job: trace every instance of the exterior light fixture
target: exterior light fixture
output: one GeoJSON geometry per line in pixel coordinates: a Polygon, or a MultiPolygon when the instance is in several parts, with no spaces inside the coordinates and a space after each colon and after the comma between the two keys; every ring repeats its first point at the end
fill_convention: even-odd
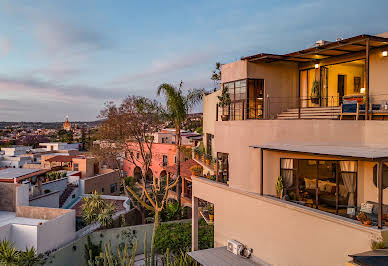
{"type": "Polygon", "coordinates": [[[360,93],[365,93],[365,88],[361,88],[360,91],[360,93]]]}
{"type": "Polygon", "coordinates": [[[315,64],[315,69],[318,69],[319,68],[319,64],[315,64]]]}
{"type": "Polygon", "coordinates": [[[383,51],[382,54],[382,56],[386,57],[387,55],[388,57],[388,51],[383,51]]]}

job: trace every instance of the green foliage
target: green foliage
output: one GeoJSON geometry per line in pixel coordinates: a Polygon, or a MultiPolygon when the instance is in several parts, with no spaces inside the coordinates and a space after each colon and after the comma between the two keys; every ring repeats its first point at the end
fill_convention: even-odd
{"type": "Polygon", "coordinates": [[[169,201],[166,205],[164,210],[162,211],[161,216],[162,221],[166,222],[167,221],[174,221],[180,219],[182,215],[182,207],[175,201],[169,201]]]}
{"type": "Polygon", "coordinates": [[[111,245],[110,241],[104,245],[104,251],[99,254],[101,255],[97,256],[96,256],[94,260],[89,260],[88,263],[89,266],[98,266],[102,265],[107,266],[114,266],[118,265],[127,266],[134,266],[135,259],[137,247],[137,240],[132,250],[132,254],[129,253],[129,249],[127,243],[122,250],[118,246],[117,248],[117,256],[112,252],[111,245]]]}
{"type": "MultiPolygon", "coordinates": [[[[159,226],[156,233],[155,245],[157,250],[161,253],[165,253],[167,249],[174,254],[180,254],[181,252],[191,248],[191,223],[164,223],[159,226]]],[[[206,224],[202,219],[199,224],[198,235],[199,249],[203,249],[212,248],[214,244],[214,226],[206,224]]]]}
{"type": "Polygon", "coordinates": [[[383,249],[385,246],[384,241],[371,241],[371,249],[374,250],[379,249],[383,249]]]}
{"type": "Polygon", "coordinates": [[[197,133],[202,135],[203,133],[203,127],[201,126],[197,128],[196,127],[195,132],[197,132],[197,133]]]}
{"type": "Polygon", "coordinates": [[[224,86],[222,90],[222,92],[220,96],[218,96],[219,102],[219,106],[223,107],[227,106],[231,104],[231,100],[230,95],[228,91],[228,87],[226,86],[224,86]]]}
{"type": "Polygon", "coordinates": [[[40,264],[42,262],[41,255],[37,255],[35,250],[32,246],[30,249],[26,248],[27,249],[23,252],[20,252],[19,255],[18,263],[19,265],[28,266],[32,266],[40,264]]]}
{"type": "Polygon", "coordinates": [[[102,196],[96,193],[98,192],[94,192],[91,196],[83,198],[82,213],[83,220],[88,224],[91,224],[96,222],[100,222],[102,226],[106,227],[112,224],[113,220],[112,217],[115,212],[115,208],[113,204],[109,203],[100,197],[102,196]]]}
{"type": "Polygon", "coordinates": [[[283,178],[280,176],[279,176],[276,183],[275,188],[277,193],[279,193],[279,194],[283,192],[284,185],[283,184],[283,178]]]}
{"type": "Polygon", "coordinates": [[[68,131],[62,129],[58,131],[58,135],[59,141],[69,143],[73,142],[73,132],[72,130],[68,131]]]}
{"type": "Polygon", "coordinates": [[[95,259],[102,251],[102,241],[100,241],[98,245],[94,244],[91,240],[90,235],[88,235],[87,238],[87,243],[85,244],[84,257],[87,263],[88,262],[91,260],[95,260],[95,259]]]}
{"type": "Polygon", "coordinates": [[[0,243],[0,264],[6,266],[32,266],[37,265],[41,263],[41,256],[36,254],[36,252],[34,248],[33,247],[29,249],[27,247],[25,251],[18,251],[14,246],[14,244],[7,240],[2,240],[0,243]]]}
{"type": "Polygon", "coordinates": [[[315,80],[312,85],[311,92],[311,98],[320,98],[320,87],[319,82],[315,80]]]}
{"type": "Polygon", "coordinates": [[[180,251],[179,254],[175,255],[175,256],[170,254],[169,249],[167,249],[165,254],[162,260],[163,261],[163,265],[172,266],[192,266],[196,265],[195,262],[187,253],[190,250],[186,250],[186,252],[180,251]]]}

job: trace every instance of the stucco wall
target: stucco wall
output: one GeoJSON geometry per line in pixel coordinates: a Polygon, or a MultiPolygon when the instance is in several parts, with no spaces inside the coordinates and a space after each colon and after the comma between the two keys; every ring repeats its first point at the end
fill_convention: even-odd
{"type": "Polygon", "coordinates": [[[15,211],[16,205],[16,186],[18,185],[11,183],[0,183],[0,211],[15,211]]]}
{"type": "MultiPolygon", "coordinates": [[[[388,101],[388,77],[387,73],[388,65],[388,57],[383,57],[382,54],[383,49],[379,49],[374,51],[370,56],[370,83],[369,85],[370,89],[371,101],[379,103],[384,103],[388,101]]],[[[383,50],[388,50],[387,48],[383,50]]]]}
{"type": "Polygon", "coordinates": [[[222,184],[214,185],[214,182],[193,177],[193,196],[214,203],[215,207],[215,246],[225,246],[228,239],[235,239],[253,249],[253,256],[273,265],[343,265],[351,259],[347,255],[369,250],[371,236],[382,235],[377,230],[364,227],[346,220],[341,220],[311,209],[283,202],[279,200],[260,196],[253,193],[245,193],[241,191],[228,188],[222,184]]]}
{"type": "Polygon", "coordinates": [[[83,178],[80,180],[81,186],[79,186],[83,189],[82,193],[85,194],[90,194],[96,191],[101,194],[108,195],[119,195],[120,193],[120,177],[117,171],[113,170],[110,171],[110,172],[103,174],[87,178],[83,178]],[[116,184],[116,191],[113,193],[110,192],[110,188],[111,184],[116,184]]]}
{"type": "Polygon", "coordinates": [[[237,80],[244,79],[248,77],[248,71],[247,64],[248,62],[244,60],[240,60],[230,63],[221,65],[221,74],[222,72],[221,79],[221,83],[223,83],[237,80]]]}
{"type": "Polygon", "coordinates": [[[59,216],[52,220],[46,222],[38,226],[38,230],[37,249],[38,252],[43,252],[58,248],[70,242],[75,239],[75,211],[71,210],[64,214],[59,216]]]}
{"type": "Polygon", "coordinates": [[[13,243],[14,243],[16,248],[19,250],[25,250],[27,246],[29,248],[34,247],[36,250],[38,246],[37,241],[37,226],[18,224],[12,224],[11,227],[10,236],[9,240],[13,243]]]}
{"type": "Polygon", "coordinates": [[[32,206],[42,207],[53,208],[59,208],[59,202],[60,192],[58,191],[52,191],[52,192],[45,194],[40,195],[36,197],[35,197],[29,201],[29,205],[32,206]]]}
{"type": "Polygon", "coordinates": [[[288,121],[282,120],[251,120],[247,121],[221,121],[215,122],[216,126],[216,152],[222,152],[229,153],[229,161],[230,185],[242,189],[258,192],[259,172],[259,152],[248,146],[272,143],[307,144],[352,146],[353,145],[383,145],[387,146],[386,140],[388,125],[385,121],[354,121],[320,120],[292,120],[288,121]]]}
{"type": "Polygon", "coordinates": [[[29,204],[29,185],[25,184],[17,184],[16,189],[17,205],[20,206],[28,206],[29,204]]]}
{"type": "MultiPolygon", "coordinates": [[[[219,90],[203,97],[203,113],[206,114],[203,118],[203,142],[206,148],[207,138],[207,133],[214,135],[215,135],[215,122],[217,114],[217,103],[219,102],[218,98],[221,94],[222,90],[219,90]]],[[[216,157],[215,146],[215,140],[213,137],[212,148],[212,157],[214,158],[216,157]]],[[[220,111],[221,113],[221,108],[220,111]]]]}

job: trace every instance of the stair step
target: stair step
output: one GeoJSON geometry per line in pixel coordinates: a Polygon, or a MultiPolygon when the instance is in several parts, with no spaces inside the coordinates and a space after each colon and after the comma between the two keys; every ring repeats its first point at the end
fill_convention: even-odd
{"type": "MultiPolygon", "coordinates": [[[[339,113],[302,113],[299,115],[304,116],[339,116],[339,113]]],[[[296,113],[282,113],[277,116],[279,117],[283,116],[292,117],[290,116],[294,117],[298,117],[298,114],[296,113]]]]}

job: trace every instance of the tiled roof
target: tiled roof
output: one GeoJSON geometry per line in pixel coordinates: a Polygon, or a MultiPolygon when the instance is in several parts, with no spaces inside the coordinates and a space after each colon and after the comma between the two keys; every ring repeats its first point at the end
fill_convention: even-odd
{"type": "MultiPolygon", "coordinates": [[[[181,176],[184,178],[191,178],[191,171],[190,169],[191,167],[196,165],[200,166],[199,164],[192,159],[189,160],[185,162],[181,162],[181,176]]],[[[165,170],[170,173],[175,174],[176,174],[177,168],[176,163],[175,165],[166,167],[165,170]]]]}
{"type": "Polygon", "coordinates": [[[59,156],[55,156],[50,158],[45,161],[50,162],[72,162],[73,157],[74,158],[78,156],[62,155],[57,155],[59,156]]]}

